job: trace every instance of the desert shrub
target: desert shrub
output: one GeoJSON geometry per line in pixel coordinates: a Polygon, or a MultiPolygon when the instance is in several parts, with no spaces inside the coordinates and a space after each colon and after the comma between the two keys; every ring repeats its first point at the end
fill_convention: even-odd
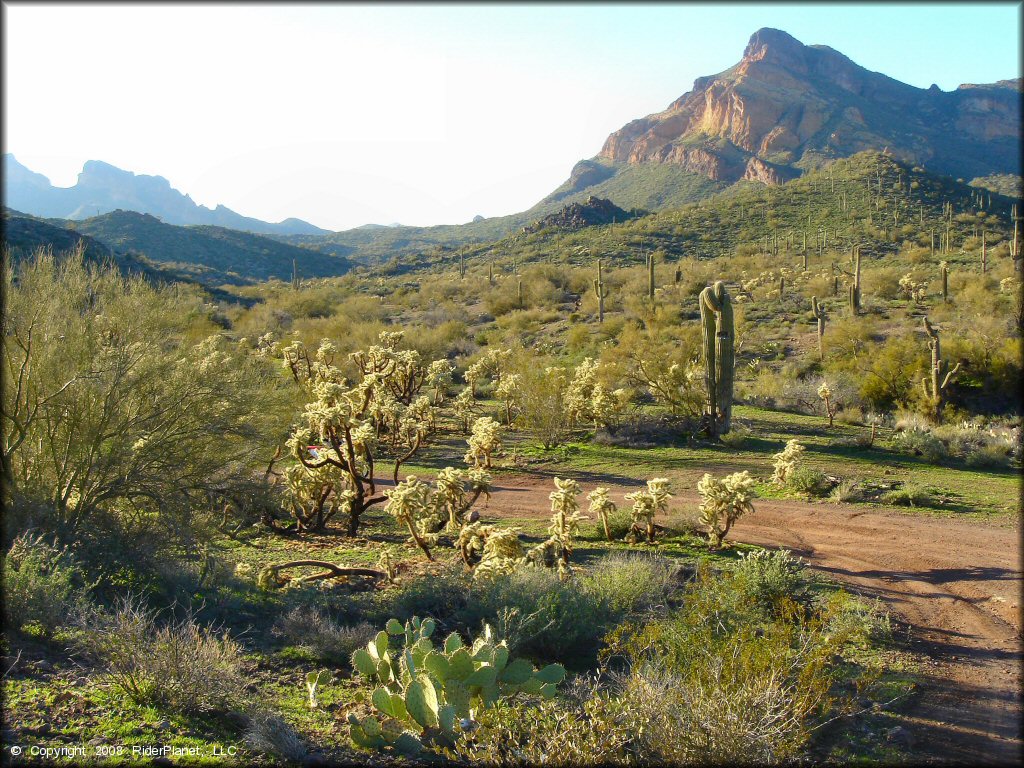
{"type": "Polygon", "coordinates": [[[112,611],[92,611],[75,640],[85,652],[99,662],[113,684],[134,701],[164,707],[174,712],[197,713],[225,710],[242,701],[246,684],[241,647],[226,634],[199,624],[191,614],[159,625],[157,614],[136,598],[129,596],[119,600],[112,611]]]}
{"type": "Polygon", "coordinates": [[[816,468],[805,466],[798,466],[790,475],[786,483],[788,487],[798,492],[818,497],[826,495],[832,487],[832,483],[824,473],[816,468]]]}
{"type": "Polygon", "coordinates": [[[602,637],[609,629],[610,612],[598,597],[574,581],[562,582],[554,570],[539,568],[520,568],[507,575],[474,583],[465,607],[459,614],[462,625],[473,634],[485,623],[497,626],[501,613],[514,610],[525,624],[516,651],[533,658],[559,662],[577,668],[585,666],[595,658],[602,637]]]}
{"type": "Polygon", "coordinates": [[[265,710],[261,710],[251,715],[243,736],[243,742],[249,748],[257,752],[291,763],[299,762],[306,756],[308,749],[305,743],[290,724],[279,715],[265,710]]]}
{"type": "Polygon", "coordinates": [[[810,738],[813,726],[830,713],[834,686],[843,674],[836,661],[846,647],[859,641],[855,624],[844,628],[835,622],[845,607],[834,603],[799,607],[784,593],[801,588],[784,556],[765,555],[763,561],[739,566],[747,574],[714,574],[704,568],[687,590],[681,610],[620,636],[618,649],[629,659],[631,672],[622,678],[614,697],[626,711],[634,736],[632,743],[642,760],[660,763],[764,764],[794,759],[810,738]],[[773,611],[765,614],[761,589],[775,601],[773,611]]]}
{"type": "Polygon", "coordinates": [[[1010,466],[1010,455],[1005,447],[997,444],[986,444],[973,447],[966,453],[965,462],[967,466],[981,468],[1004,468],[1010,466]]]}
{"type": "Polygon", "coordinates": [[[10,549],[2,558],[4,620],[10,628],[18,629],[28,624],[37,624],[46,635],[74,623],[78,613],[88,606],[88,589],[82,572],[74,557],[67,549],[45,539],[42,534],[24,532],[15,539],[10,549]]]}
{"type": "Polygon", "coordinates": [[[375,633],[374,627],[365,621],[352,626],[344,626],[335,622],[322,610],[316,607],[301,607],[293,609],[279,618],[272,630],[272,634],[280,638],[284,643],[306,650],[309,656],[329,664],[346,665],[355,649],[365,644],[375,633]]]}
{"type": "Polygon", "coordinates": [[[928,506],[935,502],[932,492],[926,487],[915,483],[907,483],[899,488],[885,492],[880,498],[883,503],[899,506],[908,506],[912,507],[923,506],[928,506]]]}
{"type": "Polygon", "coordinates": [[[388,604],[381,615],[392,616],[403,622],[415,615],[434,618],[442,627],[450,627],[456,616],[465,609],[470,589],[470,579],[460,563],[446,563],[439,568],[417,577],[405,584],[388,600],[388,604]]]}
{"type": "Polygon", "coordinates": [[[773,610],[779,607],[786,601],[805,602],[808,598],[808,581],[803,560],[795,557],[787,550],[781,549],[775,551],[763,550],[743,554],[734,572],[734,581],[744,598],[764,608],[773,610]]]}
{"type": "Polygon", "coordinates": [[[664,608],[677,590],[676,569],[670,561],[660,556],[636,552],[612,552],[599,559],[581,581],[582,588],[596,598],[609,613],[609,621],[617,623],[627,618],[664,608]]]}
{"type": "Polygon", "coordinates": [[[832,500],[838,503],[846,503],[858,501],[863,498],[863,490],[858,482],[847,479],[842,480],[834,487],[829,495],[832,500]]]}
{"type": "MultiPolygon", "coordinates": [[[[632,519],[629,510],[624,508],[617,508],[613,511],[608,513],[607,517],[609,532],[613,541],[623,539],[632,527],[632,519]]],[[[602,540],[606,537],[603,525],[600,521],[596,521],[593,527],[593,535],[602,540]]]]}
{"type": "Polygon", "coordinates": [[[719,439],[726,447],[734,449],[740,448],[746,440],[750,437],[752,433],[750,429],[742,426],[734,426],[728,432],[720,435],[719,439]]]}
{"type": "Polygon", "coordinates": [[[920,456],[929,463],[936,463],[947,457],[948,451],[944,443],[929,432],[923,430],[911,429],[895,434],[891,441],[892,447],[896,450],[911,455],[920,456]]]}

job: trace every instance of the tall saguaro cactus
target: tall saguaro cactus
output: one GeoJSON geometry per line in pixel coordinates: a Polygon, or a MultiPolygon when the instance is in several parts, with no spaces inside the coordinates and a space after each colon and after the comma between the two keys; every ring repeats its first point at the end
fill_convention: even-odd
{"type": "Polygon", "coordinates": [[[655,260],[653,252],[646,256],[648,275],[648,298],[653,299],[655,294],[655,260]]]}
{"type": "Polygon", "coordinates": [[[607,287],[603,280],[602,267],[601,260],[598,260],[598,277],[594,281],[594,288],[598,301],[599,323],[603,323],[604,307],[604,300],[609,296],[607,287]]]}
{"type": "Polygon", "coordinates": [[[859,313],[861,306],[861,259],[860,246],[856,244],[853,248],[854,270],[854,283],[850,286],[849,293],[849,303],[851,314],[856,315],[859,313]]]}
{"type": "Polygon", "coordinates": [[[465,254],[460,252],[459,257],[460,260],[459,265],[459,273],[460,279],[465,277],[466,272],[465,261],[465,254]]]}
{"type": "Polygon", "coordinates": [[[723,281],[716,281],[714,285],[707,287],[700,293],[699,300],[703,330],[703,353],[705,365],[705,378],[707,389],[707,417],[709,434],[713,438],[728,432],[731,424],[734,372],[734,326],[732,304],[723,281]]]}
{"type": "Polygon", "coordinates": [[[824,305],[819,302],[816,296],[812,296],[812,313],[817,321],[817,335],[819,355],[819,359],[823,359],[823,338],[825,330],[826,316],[824,305]]]}
{"type": "Polygon", "coordinates": [[[522,279],[519,279],[517,285],[517,304],[518,308],[522,309],[524,305],[523,298],[523,290],[522,279]]]}
{"type": "Polygon", "coordinates": [[[297,291],[299,289],[300,285],[297,266],[297,260],[293,258],[292,281],[292,289],[297,291]]]}
{"type": "Polygon", "coordinates": [[[933,416],[936,421],[940,419],[946,391],[950,382],[960,368],[959,362],[951,369],[949,369],[948,362],[942,359],[938,332],[925,317],[923,321],[924,329],[929,338],[929,346],[931,351],[930,376],[922,378],[921,383],[926,402],[930,404],[933,416]]]}
{"type": "Polygon", "coordinates": [[[948,265],[946,261],[941,261],[939,268],[940,272],[941,288],[943,300],[944,303],[948,303],[948,265]]]}
{"type": "Polygon", "coordinates": [[[982,272],[984,275],[987,271],[987,232],[983,228],[982,235],[982,272]]]}

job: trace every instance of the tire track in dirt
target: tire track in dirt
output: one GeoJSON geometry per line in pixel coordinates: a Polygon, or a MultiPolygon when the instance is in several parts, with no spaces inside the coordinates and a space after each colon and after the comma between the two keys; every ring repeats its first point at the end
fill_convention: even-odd
{"type": "MultiPolygon", "coordinates": [[[[864,596],[881,600],[899,621],[912,628],[912,645],[928,659],[919,693],[904,711],[914,755],[930,761],[981,764],[1019,764],[1022,753],[1021,663],[1022,659],[1020,524],[1017,519],[969,520],[842,505],[763,499],[756,503],[756,512],[738,521],[728,538],[740,542],[791,549],[815,569],[864,596]]],[[[480,510],[483,517],[543,519],[550,515],[551,478],[532,476],[501,476],[486,507],[480,510]]],[[[696,508],[699,497],[685,490],[674,497],[673,506],[696,508]]],[[[617,497],[638,487],[606,483],[617,497]]],[[[598,482],[586,482],[585,492],[598,482]]]]}

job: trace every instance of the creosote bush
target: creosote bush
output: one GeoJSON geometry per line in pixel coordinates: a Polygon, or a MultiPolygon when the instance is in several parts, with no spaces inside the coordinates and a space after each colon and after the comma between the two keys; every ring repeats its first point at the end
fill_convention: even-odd
{"type": "Polygon", "coordinates": [[[40,533],[24,532],[15,539],[11,547],[3,557],[3,598],[4,618],[9,628],[18,629],[28,624],[36,624],[48,635],[59,629],[72,626],[79,616],[89,606],[88,591],[82,571],[73,555],[67,549],[49,541],[40,533]]]}
{"type": "Polygon", "coordinates": [[[129,596],[119,600],[112,611],[95,610],[85,620],[76,641],[86,653],[99,663],[113,684],[135,702],[159,706],[178,713],[200,713],[229,710],[243,701],[246,678],[241,646],[227,634],[202,625],[190,614],[160,624],[157,614],[136,598],[129,596]]]}

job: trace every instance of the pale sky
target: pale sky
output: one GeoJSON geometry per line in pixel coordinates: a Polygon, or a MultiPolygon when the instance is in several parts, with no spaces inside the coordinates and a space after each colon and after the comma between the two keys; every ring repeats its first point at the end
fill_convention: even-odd
{"type": "Polygon", "coordinates": [[[73,185],[84,161],[95,158],[136,173],[159,175],[203,205],[223,204],[242,214],[274,222],[293,215],[332,230],[369,223],[438,224],[513,213],[531,206],[566,179],[575,161],[597,154],[606,136],[632,119],[659,111],[691,88],[695,78],[724,70],[738,61],[750,35],[762,26],[781,28],[806,44],[827,44],[866,67],[919,87],[951,90],[963,82],[981,83],[1020,76],[1020,4],[663,4],[355,5],[51,4],[4,2],[4,150],[60,187],[73,185]]]}

